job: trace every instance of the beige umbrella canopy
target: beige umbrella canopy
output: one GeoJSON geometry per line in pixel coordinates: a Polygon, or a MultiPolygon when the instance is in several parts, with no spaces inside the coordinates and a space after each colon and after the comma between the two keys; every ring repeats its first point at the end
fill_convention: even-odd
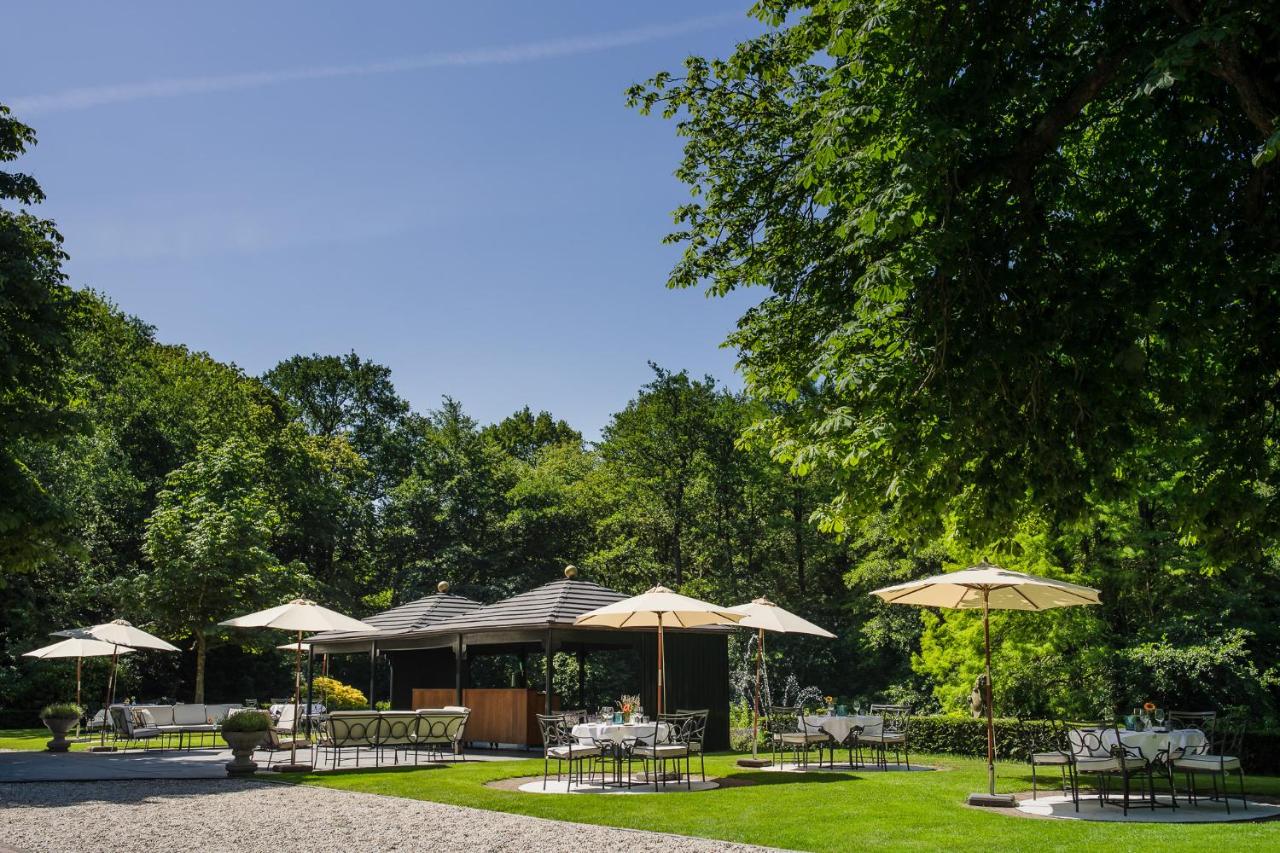
{"type": "Polygon", "coordinates": [[[1008,570],[984,562],[967,569],[883,588],[872,592],[887,603],[965,609],[982,609],[985,653],[985,680],[987,719],[988,795],[970,795],[971,805],[1012,805],[1012,798],[997,798],[995,794],[994,738],[989,617],[989,609],[1022,610],[1043,610],[1061,607],[1100,604],[1100,591],[1088,587],[1008,570]]]}
{"type": "Polygon", "coordinates": [[[114,647],[104,706],[104,718],[101,733],[101,748],[106,749],[105,742],[106,725],[110,707],[114,700],[114,691],[118,657],[122,648],[133,649],[146,649],[177,652],[178,648],[164,640],[134,626],[124,619],[117,619],[110,622],[87,627],[58,632],[56,635],[93,639],[110,644],[114,647]]]}
{"type": "MultiPolygon", "coordinates": [[[[753,762],[758,760],[758,721],[760,710],[761,675],[763,659],[764,630],[780,633],[799,633],[835,639],[834,634],[773,603],[766,598],[760,597],[749,603],[732,607],[728,609],[744,616],[737,626],[747,628],[756,628],[759,632],[757,647],[756,686],[753,714],[753,727],[752,750],[753,762]]],[[[765,764],[772,763],[766,759],[765,764]]]]}
{"type": "Polygon", "coordinates": [[[297,725],[300,699],[298,686],[301,678],[301,657],[304,647],[310,647],[303,642],[303,632],[330,631],[353,631],[376,630],[373,626],[318,605],[312,600],[296,599],[282,605],[218,623],[225,626],[244,628],[271,628],[298,632],[296,641],[279,647],[294,649],[296,657],[295,670],[294,712],[290,764],[278,767],[283,771],[310,770],[310,765],[299,765],[296,760],[297,725]]]}
{"type": "MultiPolygon", "coordinates": [[[[40,659],[63,658],[76,658],[76,704],[81,705],[81,681],[82,661],[83,657],[95,657],[110,656],[116,653],[117,647],[112,644],[89,638],[72,637],[25,653],[22,655],[40,659]]],[[[126,648],[119,650],[120,654],[132,653],[133,649],[126,648]]]]}
{"type": "Polygon", "coordinates": [[[664,627],[689,628],[716,625],[730,625],[738,623],[743,617],[729,609],[678,594],[662,586],[655,586],[644,593],[582,614],[575,619],[575,624],[617,628],[658,627],[658,667],[657,680],[658,714],[663,713],[665,705],[665,663],[663,639],[664,627]]]}

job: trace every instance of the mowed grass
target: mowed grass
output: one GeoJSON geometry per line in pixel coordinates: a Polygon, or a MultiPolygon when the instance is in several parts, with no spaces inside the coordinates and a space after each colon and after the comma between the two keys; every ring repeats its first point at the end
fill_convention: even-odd
{"type": "MultiPolygon", "coordinates": [[[[53,737],[47,728],[35,728],[0,730],[0,749],[17,750],[44,750],[48,741],[53,737]]],[[[72,743],[71,750],[82,750],[99,743],[95,732],[92,743],[72,743]]],[[[82,731],[82,737],[89,737],[88,733],[82,731]]],[[[72,737],[75,731],[68,733],[68,738],[72,737]]]]}
{"type": "MultiPolygon", "coordinates": [[[[1280,821],[1208,825],[1108,824],[1020,818],[997,811],[973,809],[963,805],[966,794],[985,789],[985,762],[950,756],[913,756],[913,761],[940,767],[937,772],[879,772],[872,770],[802,774],[750,771],[735,766],[736,755],[712,755],[707,757],[707,774],[754,784],[703,792],[636,795],[546,795],[487,788],[486,781],[541,774],[542,761],[470,762],[439,769],[371,769],[281,778],[294,783],[424,800],[555,819],[666,832],[809,851],[869,850],[1042,851],[1091,849],[1184,851],[1280,849],[1280,821]]],[[[1008,763],[999,766],[999,789],[1008,792],[1031,790],[1028,766],[1008,763]]],[[[1246,786],[1251,795],[1280,796],[1280,777],[1249,777],[1246,786]]]]}

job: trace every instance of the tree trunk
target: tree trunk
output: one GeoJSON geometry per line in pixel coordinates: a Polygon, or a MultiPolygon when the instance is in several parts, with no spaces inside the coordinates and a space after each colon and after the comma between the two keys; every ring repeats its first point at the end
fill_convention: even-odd
{"type": "Polygon", "coordinates": [[[202,627],[194,630],[194,631],[196,658],[196,670],[193,703],[203,705],[205,692],[205,669],[207,645],[202,627]]]}
{"type": "Polygon", "coordinates": [[[794,544],[794,552],[796,565],[798,590],[802,596],[806,593],[805,559],[804,534],[805,522],[802,489],[796,485],[793,489],[792,513],[794,544]]]}

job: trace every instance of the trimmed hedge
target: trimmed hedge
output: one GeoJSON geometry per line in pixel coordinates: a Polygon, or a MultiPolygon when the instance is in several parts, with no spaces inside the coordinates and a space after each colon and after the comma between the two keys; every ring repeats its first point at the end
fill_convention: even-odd
{"type": "MultiPolygon", "coordinates": [[[[910,721],[909,736],[912,753],[943,753],[970,756],[986,756],[986,719],[952,716],[913,716],[910,721]]],[[[997,758],[1025,762],[1031,752],[1052,750],[1052,727],[1049,721],[996,718],[995,724],[997,758]]],[[[1280,774],[1280,732],[1247,732],[1244,738],[1243,760],[1246,771],[1251,773],[1280,774]]]]}

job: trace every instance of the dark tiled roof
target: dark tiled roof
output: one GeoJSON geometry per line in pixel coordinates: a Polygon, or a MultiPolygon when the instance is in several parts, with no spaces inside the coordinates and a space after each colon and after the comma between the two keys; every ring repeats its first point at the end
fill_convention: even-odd
{"type": "Polygon", "coordinates": [[[624,599],[624,595],[591,582],[577,579],[560,579],[531,590],[450,619],[432,624],[428,631],[432,633],[489,631],[516,628],[571,626],[578,615],[624,599]]]}
{"type": "Polygon", "coordinates": [[[481,608],[480,603],[461,596],[446,594],[433,594],[360,620],[377,628],[376,632],[363,631],[347,632],[325,632],[308,637],[307,642],[340,642],[373,639],[390,636],[398,636],[428,628],[437,623],[458,617],[481,608]]]}

